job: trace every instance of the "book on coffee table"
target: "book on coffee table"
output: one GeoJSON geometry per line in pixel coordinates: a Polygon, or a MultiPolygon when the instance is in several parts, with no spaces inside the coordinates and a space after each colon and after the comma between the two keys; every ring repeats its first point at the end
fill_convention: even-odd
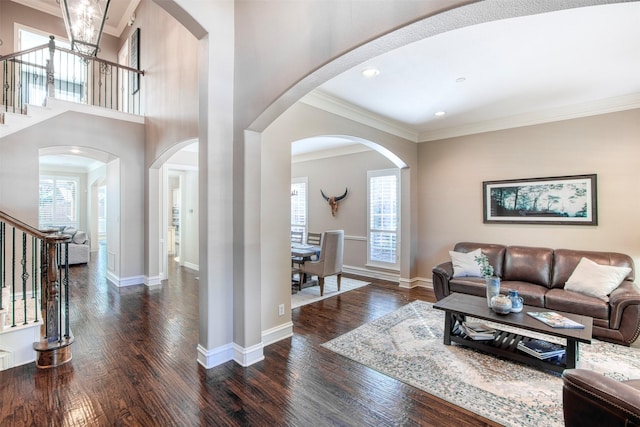
{"type": "Polygon", "coordinates": [[[565,353],[565,347],[561,345],[538,339],[536,339],[529,341],[520,341],[517,346],[518,349],[539,359],[543,360],[555,357],[562,357],[565,353]]]}
{"type": "Polygon", "coordinates": [[[584,325],[581,324],[558,313],[554,312],[527,312],[527,314],[536,319],[554,328],[562,328],[579,329],[583,329],[584,325]]]}
{"type": "Polygon", "coordinates": [[[493,340],[495,336],[496,330],[483,323],[479,322],[467,322],[462,322],[462,329],[465,335],[474,340],[493,340]]]}

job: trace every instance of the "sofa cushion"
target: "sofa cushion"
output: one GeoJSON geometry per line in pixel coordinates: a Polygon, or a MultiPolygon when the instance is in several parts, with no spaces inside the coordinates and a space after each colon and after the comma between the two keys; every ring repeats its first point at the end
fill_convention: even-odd
{"type": "Polygon", "coordinates": [[[484,278],[463,277],[461,278],[452,278],[449,283],[449,288],[452,293],[460,293],[478,296],[482,296],[486,297],[486,282],[484,278]]]}
{"type": "Polygon", "coordinates": [[[501,282],[501,288],[503,293],[507,294],[509,290],[513,289],[518,291],[519,296],[521,296],[525,305],[540,307],[544,307],[545,301],[545,295],[548,289],[548,288],[526,282],[518,281],[505,281],[507,280],[501,282]]]}
{"type": "Polygon", "coordinates": [[[601,299],[585,295],[581,293],[555,288],[547,291],[545,298],[545,307],[550,310],[555,310],[588,316],[593,318],[605,319],[608,323],[609,315],[609,304],[601,299]]]}
{"type": "Polygon", "coordinates": [[[586,295],[598,298],[606,302],[609,302],[609,294],[618,287],[629,273],[631,269],[628,267],[621,267],[597,264],[595,262],[583,257],[576,267],[574,271],[568,279],[565,285],[564,289],[585,294],[586,295]]]}
{"type": "Polygon", "coordinates": [[[504,266],[504,280],[527,282],[547,287],[551,287],[551,275],[554,253],[553,249],[547,248],[516,246],[510,246],[506,248],[504,266]]]}
{"type": "Polygon", "coordinates": [[[482,277],[480,265],[475,259],[481,255],[480,247],[477,250],[466,253],[462,252],[449,251],[453,268],[453,277],[462,277],[466,276],[473,277],[482,277]]]}
{"type": "Polygon", "coordinates": [[[632,268],[625,280],[634,281],[634,266],[633,261],[629,255],[611,252],[605,252],[583,251],[563,249],[555,249],[552,285],[555,288],[562,288],[582,258],[587,258],[601,265],[607,265],[632,268]]]}

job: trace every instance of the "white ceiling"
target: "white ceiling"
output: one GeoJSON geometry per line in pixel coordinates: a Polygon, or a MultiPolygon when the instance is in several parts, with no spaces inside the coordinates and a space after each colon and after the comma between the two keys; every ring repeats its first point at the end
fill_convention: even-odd
{"type": "MultiPolygon", "coordinates": [[[[446,32],[400,48],[368,61],[326,82],[303,101],[370,124],[377,121],[381,129],[417,142],[421,142],[449,137],[640,107],[640,2],[632,2],[579,8],[489,22],[446,32]],[[364,78],[361,71],[371,67],[379,69],[379,76],[372,78],[364,78]],[[445,111],[445,116],[434,116],[437,111],[445,111]]],[[[305,152],[318,142],[307,140],[293,145],[294,153],[305,152]]]]}
{"type": "MultiPolygon", "coordinates": [[[[449,31],[400,48],[370,60],[328,81],[301,101],[317,105],[417,142],[421,142],[450,137],[640,107],[640,1],[578,8],[489,22],[449,31]],[[367,67],[376,67],[380,72],[377,77],[366,79],[360,72],[367,67]],[[434,116],[437,111],[447,112],[444,116],[434,116]]],[[[112,0],[107,32],[119,36],[140,0],[112,0]]],[[[325,139],[312,138],[292,144],[293,156],[355,143],[332,138],[325,139]]],[[[59,8],[54,0],[13,0],[58,16],[59,8]]]]}

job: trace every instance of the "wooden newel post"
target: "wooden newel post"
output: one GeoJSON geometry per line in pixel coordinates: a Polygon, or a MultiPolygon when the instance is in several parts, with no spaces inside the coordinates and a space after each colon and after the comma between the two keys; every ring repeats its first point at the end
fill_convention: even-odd
{"type": "Polygon", "coordinates": [[[47,83],[47,96],[51,98],[55,98],[55,80],[54,59],[55,47],[54,36],[50,36],[49,47],[50,58],[46,61],[47,83]]]}
{"type": "MultiPolygon", "coordinates": [[[[34,343],[33,347],[37,354],[36,365],[40,368],[49,368],[58,366],[71,360],[72,356],[71,349],[73,338],[70,333],[62,337],[60,330],[60,321],[63,317],[61,312],[60,295],[60,283],[58,247],[70,239],[66,236],[54,234],[44,238],[41,254],[41,284],[41,307],[44,324],[41,329],[41,338],[39,342],[34,343]]],[[[68,313],[64,313],[65,324],[68,328],[68,313]]],[[[68,263],[68,256],[66,252],[64,261],[68,263]]]]}
{"type": "Polygon", "coordinates": [[[45,242],[48,261],[46,276],[46,281],[42,282],[45,295],[43,300],[45,307],[41,317],[45,320],[45,332],[44,337],[47,342],[54,342],[58,340],[59,336],[59,293],[58,270],[59,268],[56,261],[57,244],[47,240],[45,242]]]}

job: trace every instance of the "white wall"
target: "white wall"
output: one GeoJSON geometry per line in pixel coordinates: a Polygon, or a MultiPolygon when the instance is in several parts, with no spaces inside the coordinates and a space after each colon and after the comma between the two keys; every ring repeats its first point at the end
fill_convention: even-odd
{"type": "Polygon", "coordinates": [[[419,215],[419,275],[430,280],[432,267],[449,259],[447,251],[458,241],[470,241],[577,249],[621,252],[629,255],[640,265],[640,230],[637,225],[640,208],[640,169],[637,164],[640,154],[640,109],[525,127],[419,144],[420,182],[419,215]],[[555,225],[484,224],[482,210],[482,181],[575,175],[597,173],[598,226],[555,225]]]}

